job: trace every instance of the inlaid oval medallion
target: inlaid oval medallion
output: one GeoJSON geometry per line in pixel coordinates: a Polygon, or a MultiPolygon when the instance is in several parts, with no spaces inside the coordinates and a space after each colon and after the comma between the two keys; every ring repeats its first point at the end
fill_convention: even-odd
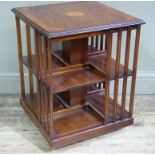
{"type": "Polygon", "coordinates": [[[68,11],[67,16],[77,17],[80,16],[84,16],[84,13],[82,12],[76,12],[72,11],[74,12],[69,12],[68,11]]]}

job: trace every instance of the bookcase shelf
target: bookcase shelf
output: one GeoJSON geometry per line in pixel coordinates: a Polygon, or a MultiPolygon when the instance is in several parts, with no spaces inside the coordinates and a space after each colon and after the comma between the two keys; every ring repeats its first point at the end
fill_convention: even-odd
{"type": "Polygon", "coordinates": [[[52,86],[53,90],[54,93],[58,93],[64,91],[78,87],[86,86],[89,85],[102,82],[103,81],[105,81],[105,77],[104,76],[100,71],[96,70],[93,66],[89,65],[83,65],[85,66],[78,67],[69,71],[68,70],[62,73],[63,72],[59,73],[55,72],[53,76],[53,82],[52,86]]]}
{"type": "MultiPolygon", "coordinates": [[[[28,56],[23,56],[22,60],[24,65],[29,69],[30,69],[32,73],[33,73],[37,76],[38,76],[37,71],[37,59],[36,55],[32,55],[31,58],[28,56]]],[[[57,59],[54,57],[52,57],[52,62],[51,67],[54,71],[55,70],[60,67],[64,67],[65,65],[65,64],[61,62],[57,59]]]]}
{"type": "Polygon", "coordinates": [[[139,46],[140,33],[141,25],[145,23],[142,20],[126,14],[97,2],[73,2],[59,4],[16,8],[12,9],[16,17],[16,21],[18,49],[21,89],[21,96],[20,103],[23,108],[53,148],[59,148],[80,141],[114,131],[129,125],[133,124],[133,116],[134,98],[139,46]],[[129,103],[126,102],[127,87],[129,86],[128,77],[131,77],[130,98],[129,103]],[[24,22],[26,26],[26,40],[22,38],[21,28],[20,23],[24,22]],[[28,70],[28,79],[29,89],[27,90],[24,71],[24,65],[28,70]],[[131,39],[133,33],[136,35],[132,39],[135,39],[134,51],[131,53],[131,39]],[[25,49],[21,46],[25,40],[28,48],[25,49]],[[124,62],[122,65],[120,57],[123,51],[123,56],[124,62]],[[132,61],[133,65],[132,69],[129,69],[129,62],[132,61]],[[118,100],[119,91],[121,94],[121,101],[118,100]],[[119,82],[120,78],[123,82],[121,87],[119,82]],[[27,55],[23,56],[25,50],[27,50],[27,55]],[[34,51],[32,55],[32,47],[35,47],[34,51]],[[113,57],[113,52],[115,52],[116,57],[113,57]],[[125,40],[125,48],[122,47],[125,40]],[[131,60],[131,54],[133,55],[133,60],[131,60]],[[58,51],[56,47],[59,43],[58,51]],[[34,31],[34,35],[30,34],[34,31]],[[112,48],[116,45],[116,49],[112,48]]]}
{"type": "Polygon", "coordinates": [[[54,127],[55,133],[57,138],[60,137],[66,136],[72,134],[78,133],[80,131],[88,130],[88,129],[99,126],[100,124],[100,127],[103,123],[102,118],[96,113],[88,106],[82,107],[81,105],[80,107],[76,107],[73,111],[67,112],[62,115],[61,114],[60,112],[59,116],[57,113],[56,119],[54,116],[54,127]]]}
{"type": "MultiPolygon", "coordinates": [[[[99,53],[89,56],[89,62],[94,66],[104,73],[105,76],[106,74],[106,64],[107,52],[103,52],[99,53]]],[[[119,76],[117,77],[115,75],[115,66],[116,62],[113,58],[111,61],[111,65],[110,78],[111,80],[115,80],[116,78],[123,78],[124,76],[124,66],[121,64],[120,63],[119,70],[119,76]]],[[[126,76],[132,76],[133,74],[132,70],[129,69],[128,71],[128,75],[126,76]]]]}
{"type": "MultiPolygon", "coordinates": [[[[99,51],[101,52],[93,52],[97,54],[93,54],[88,57],[88,59],[89,63],[95,68],[106,76],[106,61],[107,53],[105,52],[99,51]]],[[[63,52],[59,50],[54,52],[55,53],[53,57],[51,66],[55,73],[59,68],[63,67],[68,66],[67,62],[61,62],[63,61],[60,53],[63,52]],[[62,61],[59,60],[61,59],[62,61]],[[59,54],[56,54],[57,53],[59,54]]],[[[37,75],[37,64],[36,56],[34,55],[32,55],[31,61],[28,56],[24,56],[23,58],[23,62],[28,68],[29,69],[36,75],[37,75]]],[[[115,66],[116,62],[113,58],[112,60],[111,65],[110,79],[113,80],[117,78],[116,76],[115,78],[115,66]]],[[[123,78],[124,76],[124,67],[121,63],[120,65],[119,78],[123,78]]],[[[133,74],[132,70],[129,69],[128,72],[128,76],[132,76],[133,74]]],[[[87,70],[88,72],[88,69],[87,70]]],[[[69,75],[68,76],[69,78],[69,75]]]]}

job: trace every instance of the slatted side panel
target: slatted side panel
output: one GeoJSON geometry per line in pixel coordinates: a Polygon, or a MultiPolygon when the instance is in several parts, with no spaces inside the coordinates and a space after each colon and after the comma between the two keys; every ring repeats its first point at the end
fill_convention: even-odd
{"type": "MultiPolygon", "coordinates": [[[[116,33],[117,35],[116,44],[116,49],[112,51],[116,53],[116,57],[112,59],[115,59],[115,73],[114,84],[114,88],[110,88],[113,90],[112,99],[113,100],[112,117],[113,122],[120,121],[125,119],[132,118],[133,112],[134,100],[135,88],[136,78],[137,68],[138,54],[139,46],[140,30],[140,26],[138,26],[133,28],[129,27],[125,29],[120,29],[116,32],[116,31],[112,34],[116,33]],[[132,36],[135,43],[134,50],[134,52],[132,52],[131,47],[131,40],[132,36]],[[122,47],[123,41],[125,38],[125,43],[124,50],[122,47]],[[132,34],[136,30],[136,34],[135,39],[132,34]],[[132,68],[129,67],[129,62],[133,63],[132,68]],[[120,79],[119,75],[123,73],[123,77],[120,79]],[[123,38],[123,33],[125,34],[123,38]],[[130,80],[131,78],[131,82],[130,84],[130,80]],[[129,96],[130,93],[130,98],[129,96]]],[[[108,53],[111,50],[109,46],[112,46],[108,44],[110,41],[109,40],[107,45],[108,47],[108,53]]],[[[108,86],[106,86],[106,91],[110,90],[108,86]]],[[[108,69],[107,67],[107,74],[109,74],[108,69]]],[[[107,56],[107,64],[109,58],[107,56]]],[[[108,92],[105,96],[107,97],[108,92]]],[[[113,42],[114,45],[114,39],[112,42],[113,42]]]]}
{"type": "Polygon", "coordinates": [[[20,20],[16,17],[17,34],[18,44],[19,65],[20,69],[20,76],[22,99],[27,102],[25,102],[29,108],[33,110],[32,112],[48,136],[49,134],[51,138],[52,136],[53,138],[53,116],[52,118],[53,112],[53,96],[51,87],[52,81],[52,64],[52,53],[51,55],[52,50],[51,41],[47,38],[46,38],[39,32],[31,28],[29,25],[25,24],[25,34],[21,33],[22,32],[21,28],[21,24],[20,20]],[[26,84],[26,83],[24,71],[24,56],[23,52],[22,43],[23,39],[25,41],[26,38],[26,54],[27,58],[28,56],[27,63],[29,65],[29,69],[34,65],[34,60],[33,56],[35,55],[35,59],[36,75],[34,73],[31,69],[27,70],[29,71],[25,74],[28,74],[29,89],[28,93],[25,88],[26,84]],[[26,37],[25,39],[21,38],[24,36],[26,37]],[[31,30],[33,30],[34,34],[33,35],[31,30]],[[32,34],[34,38],[34,41],[33,41],[32,34]],[[34,46],[34,50],[33,48],[32,46],[34,46]]]}

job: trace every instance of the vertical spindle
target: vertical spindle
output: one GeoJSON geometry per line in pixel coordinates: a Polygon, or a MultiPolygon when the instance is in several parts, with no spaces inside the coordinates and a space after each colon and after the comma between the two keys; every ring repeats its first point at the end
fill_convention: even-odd
{"type": "Polygon", "coordinates": [[[122,31],[120,30],[118,31],[117,42],[117,46],[116,57],[115,70],[115,74],[114,89],[114,101],[113,105],[114,103],[113,114],[113,122],[115,122],[117,114],[117,108],[118,94],[119,79],[120,60],[121,50],[122,33],[122,31]]]}
{"type": "Polygon", "coordinates": [[[92,35],[91,40],[91,45],[93,48],[94,44],[94,37],[92,35]]]}
{"type": "Polygon", "coordinates": [[[131,118],[133,114],[133,107],[134,101],[135,87],[136,81],[137,67],[138,58],[139,48],[140,34],[141,27],[139,25],[136,30],[136,34],[135,43],[134,51],[133,66],[133,75],[131,85],[130,99],[129,110],[129,117],[131,118]]]}
{"type": "Polygon", "coordinates": [[[106,74],[105,87],[105,91],[104,106],[104,124],[106,125],[108,122],[108,104],[109,100],[110,84],[110,76],[111,66],[111,62],[112,46],[112,34],[113,33],[109,32],[107,34],[107,54],[106,69],[106,74]]]}
{"type": "MultiPolygon", "coordinates": [[[[48,108],[49,110],[48,105],[48,95],[47,95],[48,93],[46,85],[43,85],[43,90],[44,104],[44,122],[45,122],[44,126],[46,131],[49,132],[48,121],[48,108]]],[[[43,39],[43,80],[46,84],[47,82],[47,72],[48,68],[47,68],[48,66],[47,61],[48,63],[47,56],[47,40],[44,36],[43,39]]]]}
{"type": "Polygon", "coordinates": [[[40,97],[41,95],[40,88],[41,90],[40,85],[40,64],[39,49],[39,31],[38,33],[35,29],[34,31],[34,35],[35,43],[35,53],[36,57],[37,71],[37,78],[36,76],[37,80],[37,99],[38,113],[38,119],[41,123],[41,98],[40,97]]]}
{"type": "MultiPolygon", "coordinates": [[[[26,36],[27,44],[27,48],[28,60],[31,67],[32,65],[32,59],[31,44],[31,40],[30,31],[30,27],[27,23],[26,26],[26,36]]],[[[29,69],[29,84],[30,94],[33,95],[34,93],[33,80],[33,76],[31,71],[29,69]]]]}
{"type": "Polygon", "coordinates": [[[26,96],[25,95],[25,88],[24,77],[24,73],[23,60],[22,62],[23,58],[22,55],[23,57],[22,46],[21,33],[20,20],[17,16],[16,18],[16,23],[17,35],[18,49],[18,54],[19,62],[20,76],[21,91],[22,97],[26,96]]]}
{"type": "Polygon", "coordinates": [[[103,35],[101,35],[100,38],[100,49],[102,52],[103,48],[103,35]]]}
{"type": "Polygon", "coordinates": [[[124,64],[124,76],[123,81],[122,96],[122,101],[121,105],[122,103],[121,115],[121,119],[124,119],[125,112],[126,100],[127,83],[128,73],[129,60],[130,50],[131,35],[131,30],[130,26],[127,30],[126,43],[125,59],[124,64]]]}
{"type": "Polygon", "coordinates": [[[50,116],[49,120],[50,130],[50,135],[52,139],[53,133],[53,100],[52,85],[52,69],[51,64],[52,66],[52,60],[51,62],[52,58],[52,48],[51,41],[49,38],[47,41],[47,51],[48,65],[48,80],[49,94],[49,118],[50,116]]]}
{"type": "Polygon", "coordinates": [[[95,47],[97,50],[98,48],[98,36],[96,36],[95,47]]]}
{"type": "Polygon", "coordinates": [[[105,33],[105,48],[104,46],[105,49],[103,50],[107,50],[107,43],[108,45],[107,40],[107,35],[105,33]]]}
{"type": "Polygon", "coordinates": [[[43,43],[42,36],[39,32],[38,35],[38,54],[40,62],[39,67],[40,73],[39,77],[40,76],[39,82],[40,88],[40,104],[41,110],[40,108],[41,116],[41,120],[43,127],[45,126],[44,115],[45,117],[44,110],[44,95],[42,94],[44,94],[43,90],[44,92],[43,86],[44,88],[44,83],[43,85],[44,79],[44,70],[43,66],[44,68],[43,62],[44,64],[43,57],[43,50],[42,46],[43,48],[43,43]]]}

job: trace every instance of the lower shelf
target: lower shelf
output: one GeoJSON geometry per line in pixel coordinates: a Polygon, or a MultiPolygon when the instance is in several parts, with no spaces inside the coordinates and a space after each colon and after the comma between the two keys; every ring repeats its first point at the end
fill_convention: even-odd
{"type": "Polygon", "coordinates": [[[99,126],[103,124],[103,121],[101,117],[97,114],[88,106],[83,106],[85,107],[79,106],[76,107],[78,108],[74,108],[74,110],[67,112],[67,109],[65,113],[63,111],[62,113],[60,112],[54,116],[54,124],[55,138],[57,138],[65,136],[82,131],[93,128],[99,126]]]}
{"type": "Polygon", "coordinates": [[[30,97],[28,94],[25,98],[21,99],[21,103],[24,108],[28,113],[32,119],[37,125],[38,127],[49,142],[52,147],[57,148],[70,144],[99,135],[110,132],[131,124],[133,123],[133,119],[132,118],[128,118],[128,113],[129,112],[125,111],[125,116],[124,120],[119,120],[120,116],[120,112],[121,108],[119,104],[117,106],[117,121],[115,122],[112,121],[113,108],[113,104],[112,99],[109,99],[108,110],[109,115],[108,116],[108,124],[104,126],[104,120],[103,111],[104,107],[103,105],[104,91],[95,91],[97,92],[92,92],[87,94],[87,101],[82,105],[78,105],[67,108],[62,104],[60,102],[55,96],[54,99],[54,105],[53,122],[54,128],[53,139],[50,138],[48,133],[46,133],[44,129],[37,119],[37,117],[33,117],[32,115],[37,115],[36,107],[31,106],[33,105],[37,105],[37,103],[36,94],[34,97],[30,97]]]}
{"type": "MultiPolygon", "coordinates": [[[[38,107],[37,98],[37,94],[33,94],[35,95],[24,95],[26,96],[22,99],[31,110],[34,114],[37,118],[39,114],[38,113],[38,107]]],[[[58,101],[57,97],[54,96],[53,101],[54,99],[54,106],[53,110],[56,111],[64,109],[66,107],[62,104],[60,104],[59,99],[58,101]]]]}

